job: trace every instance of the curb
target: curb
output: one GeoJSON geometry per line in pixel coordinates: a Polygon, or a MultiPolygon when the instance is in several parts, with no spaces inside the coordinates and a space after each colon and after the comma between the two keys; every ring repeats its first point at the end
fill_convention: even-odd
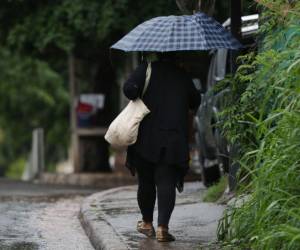
{"type": "Polygon", "coordinates": [[[106,196],[112,193],[118,192],[119,190],[123,191],[127,189],[131,190],[135,186],[129,186],[123,187],[115,188],[100,192],[92,195],[84,199],[83,203],[81,205],[79,215],[79,219],[83,228],[85,231],[91,243],[96,250],[128,250],[130,249],[125,243],[122,238],[114,229],[106,219],[106,215],[103,211],[102,213],[100,208],[98,208],[97,215],[90,210],[97,209],[95,202],[99,203],[99,201],[103,200],[106,196]]]}
{"type": "Polygon", "coordinates": [[[93,174],[87,173],[63,174],[51,173],[43,173],[38,181],[39,183],[48,184],[74,185],[84,186],[91,187],[102,187],[111,188],[129,185],[133,185],[137,183],[136,179],[129,174],[130,173],[126,174],[114,172],[112,173],[97,173],[93,174]]]}

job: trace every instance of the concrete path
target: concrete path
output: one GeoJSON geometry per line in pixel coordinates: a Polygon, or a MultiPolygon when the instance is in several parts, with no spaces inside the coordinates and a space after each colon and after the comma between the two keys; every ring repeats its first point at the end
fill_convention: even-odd
{"type": "MultiPolygon", "coordinates": [[[[210,203],[200,203],[205,189],[200,182],[195,182],[185,184],[185,191],[177,196],[176,206],[170,224],[170,232],[176,236],[177,240],[171,243],[159,243],[153,239],[149,239],[135,231],[136,223],[140,218],[139,211],[136,200],[136,186],[117,188],[98,193],[86,198],[82,204],[80,212],[80,216],[82,224],[93,245],[96,249],[107,250],[139,249],[148,250],[171,250],[218,249],[210,243],[216,240],[216,232],[218,220],[221,218],[224,208],[223,206],[210,203]]],[[[155,212],[155,218],[157,218],[157,212],[155,212]]]]}
{"type": "Polygon", "coordinates": [[[78,212],[82,197],[79,196],[68,199],[63,198],[52,201],[44,201],[38,202],[35,198],[34,202],[27,200],[23,201],[6,201],[0,203],[0,249],[3,250],[94,250],[78,219],[78,212]]]}
{"type": "Polygon", "coordinates": [[[93,193],[103,190],[103,188],[84,188],[77,186],[55,185],[44,185],[27,182],[9,180],[0,178],[0,250],[92,250],[94,249],[84,231],[78,218],[80,205],[84,197],[93,193]]]}
{"type": "Polygon", "coordinates": [[[49,197],[54,198],[59,198],[66,197],[68,198],[72,196],[83,195],[89,195],[92,193],[98,192],[105,189],[116,187],[112,185],[108,186],[91,187],[84,187],[76,185],[64,185],[44,184],[29,182],[0,178],[0,201],[6,200],[16,200],[20,199],[23,200],[27,198],[31,200],[35,198],[39,200],[44,199],[49,200],[49,197]]]}

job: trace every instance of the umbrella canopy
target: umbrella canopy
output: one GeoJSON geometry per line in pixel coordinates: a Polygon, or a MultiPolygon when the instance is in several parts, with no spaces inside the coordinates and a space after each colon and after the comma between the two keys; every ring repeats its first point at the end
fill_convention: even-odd
{"type": "Polygon", "coordinates": [[[243,46],[231,35],[231,33],[224,29],[223,26],[211,17],[201,12],[199,12],[193,15],[171,16],[162,16],[151,19],[139,25],[117,42],[111,48],[127,51],[153,51],[157,52],[180,51],[206,50],[223,48],[232,49],[238,49],[243,46]]]}

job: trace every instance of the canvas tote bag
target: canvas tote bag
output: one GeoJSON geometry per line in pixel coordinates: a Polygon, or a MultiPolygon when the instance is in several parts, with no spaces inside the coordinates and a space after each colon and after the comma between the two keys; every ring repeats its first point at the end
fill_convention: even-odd
{"type": "MultiPolygon", "coordinates": [[[[114,146],[119,147],[128,146],[133,144],[137,141],[138,131],[140,123],[145,116],[150,113],[150,111],[139,97],[135,100],[131,100],[128,104],[122,111],[113,121],[110,125],[105,135],[105,140],[114,146]]],[[[151,67],[151,61],[147,67],[145,83],[144,88],[142,93],[142,97],[143,97],[148,87],[151,75],[152,68],[151,67]]]]}

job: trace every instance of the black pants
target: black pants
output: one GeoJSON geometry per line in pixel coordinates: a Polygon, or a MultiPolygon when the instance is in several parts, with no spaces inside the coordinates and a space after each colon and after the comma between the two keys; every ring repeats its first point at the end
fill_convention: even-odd
{"type": "Polygon", "coordinates": [[[173,211],[175,205],[176,193],[176,185],[178,174],[177,169],[173,166],[162,163],[154,164],[146,162],[137,166],[138,182],[138,191],[137,196],[138,204],[145,222],[153,222],[153,215],[157,193],[158,207],[158,226],[168,226],[171,215],[173,211]]]}

